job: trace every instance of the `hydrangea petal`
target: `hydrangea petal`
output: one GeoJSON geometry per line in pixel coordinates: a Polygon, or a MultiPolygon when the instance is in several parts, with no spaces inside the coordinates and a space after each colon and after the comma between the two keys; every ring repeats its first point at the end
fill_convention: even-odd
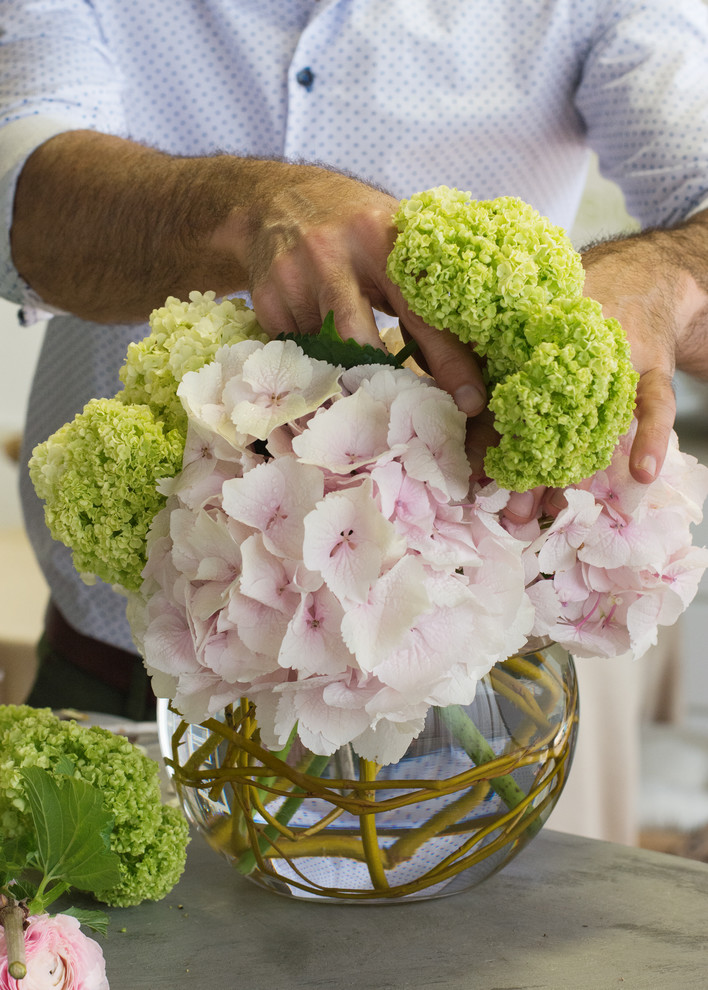
{"type": "Polygon", "coordinates": [[[283,637],[278,659],[281,666],[301,671],[305,674],[341,674],[352,665],[353,658],[342,637],[341,628],[344,611],[340,602],[325,585],[315,591],[303,595],[283,637]]]}
{"type": "Polygon", "coordinates": [[[385,454],[392,458],[387,442],[388,426],[388,412],[384,404],[371,397],[367,392],[360,390],[351,396],[343,398],[311,419],[306,430],[292,441],[293,450],[302,462],[318,465],[337,474],[347,474],[364,465],[374,463],[385,454]]]}
{"type": "Polygon", "coordinates": [[[297,560],[301,558],[304,533],[304,517],[324,495],[324,483],[322,473],[317,468],[297,462],[293,457],[281,457],[253,468],[242,477],[225,481],[222,490],[224,511],[231,517],[261,532],[265,547],[272,553],[297,560]]]}
{"type": "Polygon", "coordinates": [[[372,671],[394,648],[398,647],[418,617],[425,611],[431,608],[431,602],[425,587],[425,572],[422,562],[414,556],[405,556],[375,582],[366,602],[349,608],[341,623],[341,631],[344,641],[356,657],[359,667],[365,671],[372,671]]]}
{"type": "Polygon", "coordinates": [[[268,551],[265,546],[263,538],[260,533],[254,533],[241,544],[242,566],[240,584],[241,593],[291,617],[299,602],[299,595],[291,588],[291,576],[281,559],[268,551]]]}
{"type": "Polygon", "coordinates": [[[303,559],[308,569],[320,571],[326,583],[338,598],[355,602],[365,602],[371,587],[387,562],[392,563],[405,553],[405,541],[396,534],[394,527],[382,515],[375,505],[371,491],[371,483],[368,481],[351,490],[328,494],[305,519],[305,539],[303,559]]]}
{"type": "Polygon", "coordinates": [[[229,379],[224,388],[224,401],[232,421],[238,430],[265,441],[273,429],[316,409],[327,399],[340,393],[339,378],[340,369],[321,361],[308,357],[294,341],[273,340],[251,354],[244,363],[242,376],[229,379]]]}

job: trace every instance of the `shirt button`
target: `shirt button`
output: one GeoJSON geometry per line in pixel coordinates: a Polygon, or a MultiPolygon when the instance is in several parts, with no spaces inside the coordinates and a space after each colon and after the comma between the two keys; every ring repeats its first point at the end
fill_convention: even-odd
{"type": "Polygon", "coordinates": [[[315,76],[310,67],[306,67],[297,72],[295,80],[309,92],[312,88],[315,76]]]}

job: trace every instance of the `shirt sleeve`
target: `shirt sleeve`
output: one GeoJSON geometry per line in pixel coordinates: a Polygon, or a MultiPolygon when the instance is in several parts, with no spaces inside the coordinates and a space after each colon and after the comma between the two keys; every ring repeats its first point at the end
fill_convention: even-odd
{"type": "Polygon", "coordinates": [[[598,155],[600,171],[622,188],[629,211],[643,227],[670,225],[690,215],[708,200],[708,6],[701,0],[641,0],[606,0],[598,6],[598,14],[585,56],[583,72],[576,95],[576,105],[586,124],[589,142],[598,155]]]}
{"type": "Polygon", "coordinates": [[[121,135],[125,132],[121,76],[104,42],[92,4],[86,0],[0,0],[0,258],[0,295],[23,308],[28,322],[54,312],[26,284],[13,266],[9,238],[16,181],[26,160],[37,147],[55,135],[69,130],[90,129],[121,135]]]}

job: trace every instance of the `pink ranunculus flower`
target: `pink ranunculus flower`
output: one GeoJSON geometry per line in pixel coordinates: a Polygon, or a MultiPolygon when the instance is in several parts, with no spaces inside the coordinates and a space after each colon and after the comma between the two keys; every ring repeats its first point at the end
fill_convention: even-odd
{"type": "Polygon", "coordinates": [[[20,982],[9,975],[7,953],[4,933],[0,928],[0,990],[109,990],[103,953],[97,942],[83,933],[78,920],[72,916],[60,914],[52,917],[47,914],[30,915],[25,937],[27,974],[20,982]]]}

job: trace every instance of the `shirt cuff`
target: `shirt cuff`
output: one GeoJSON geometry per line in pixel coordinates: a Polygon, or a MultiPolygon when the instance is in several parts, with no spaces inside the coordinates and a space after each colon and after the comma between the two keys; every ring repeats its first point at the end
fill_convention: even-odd
{"type": "Polygon", "coordinates": [[[689,212],[685,218],[688,219],[700,212],[708,209],[708,198],[705,198],[700,204],[695,207],[689,212]]]}
{"type": "Polygon", "coordinates": [[[76,122],[63,118],[53,118],[45,116],[30,116],[13,121],[0,128],[0,214],[4,226],[0,233],[0,295],[21,307],[20,322],[26,325],[46,319],[51,315],[64,314],[64,310],[57,309],[44,302],[27,284],[18,273],[12,261],[10,239],[15,191],[19,175],[27,159],[36,148],[55,135],[78,128],[76,122]]]}

